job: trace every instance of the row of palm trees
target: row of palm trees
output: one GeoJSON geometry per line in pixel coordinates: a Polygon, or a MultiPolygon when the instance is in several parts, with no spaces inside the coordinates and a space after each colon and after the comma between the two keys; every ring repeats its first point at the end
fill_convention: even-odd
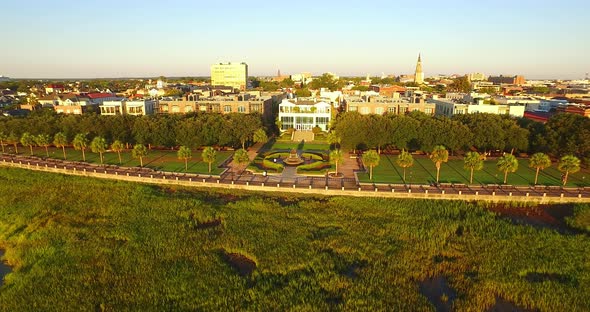
{"type": "MultiPolygon", "coordinates": [[[[86,150],[89,149],[94,153],[99,154],[100,164],[104,164],[104,154],[109,150],[118,153],[119,164],[122,163],[121,153],[126,149],[126,144],[117,139],[109,145],[104,137],[98,136],[94,137],[90,142],[86,134],[82,133],[77,134],[71,142],[67,141],[67,137],[63,132],[56,133],[52,141],[50,136],[45,134],[33,135],[26,132],[19,138],[12,136],[7,136],[0,132],[0,145],[4,154],[5,150],[5,145],[9,144],[13,145],[16,153],[18,153],[18,143],[29,147],[31,156],[33,153],[33,146],[44,147],[46,152],[46,156],[49,157],[48,147],[52,145],[62,149],[64,159],[68,159],[65,147],[71,144],[75,150],[81,151],[83,161],[86,161],[86,150]]],[[[201,154],[203,161],[208,162],[208,171],[211,172],[212,163],[215,162],[217,154],[213,147],[205,147],[201,154]]],[[[148,155],[148,150],[144,144],[134,144],[132,151],[132,157],[139,159],[141,168],[143,166],[143,158],[148,155]]],[[[178,159],[184,160],[185,164],[185,171],[188,171],[188,162],[192,157],[192,150],[186,146],[181,146],[177,153],[178,159]]],[[[246,150],[240,150],[236,158],[242,162],[250,162],[246,150]],[[244,160],[244,152],[247,160],[244,160]]]]}
{"type": "MultiPolygon", "coordinates": [[[[572,155],[566,155],[561,158],[557,165],[557,169],[563,173],[562,178],[563,185],[567,184],[569,174],[578,172],[580,169],[580,159],[572,155]]],[[[478,171],[483,169],[486,155],[475,152],[467,152],[464,157],[464,168],[470,171],[470,184],[472,184],[474,171],[478,171]]],[[[497,164],[498,170],[504,173],[504,183],[507,183],[508,174],[517,172],[519,164],[518,160],[513,154],[506,154],[498,159],[497,164]]],[[[536,170],[534,184],[536,185],[538,181],[539,172],[551,166],[551,159],[547,154],[541,153],[536,153],[531,156],[529,160],[529,167],[536,170]]],[[[444,146],[440,145],[435,147],[429,157],[434,163],[437,170],[436,177],[436,183],[439,182],[441,164],[448,162],[449,153],[444,146]]],[[[412,167],[414,163],[413,157],[407,150],[402,151],[395,162],[403,169],[403,181],[406,182],[406,168],[412,167]]],[[[380,158],[376,151],[372,150],[363,154],[362,159],[364,165],[369,168],[369,178],[372,179],[372,171],[373,167],[378,166],[380,158]]]]}

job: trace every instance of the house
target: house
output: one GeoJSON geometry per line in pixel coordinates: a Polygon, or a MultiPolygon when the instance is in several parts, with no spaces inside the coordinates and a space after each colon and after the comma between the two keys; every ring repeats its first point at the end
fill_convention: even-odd
{"type": "Polygon", "coordinates": [[[375,97],[350,97],[346,99],[346,111],[350,112],[355,111],[363,115],[370,114],[382,114],[386,113],[391,114],[405,114],[414,111],[418,111],[434,117],[436,104],[428,103],[423,101],[416,103],[411,102],[407,99],[402,99],[398,97],[383,97],[377,96],[375,97]]]}
{"type": "Polygon", "coordinates": [[[45,92],[46,94],[59,93],[63,93],[65,90],[65,86],[62,84],[50,84],[46,86],[45,87],[45,92]]]}
{"type": "Polygon", "coordinates": [[[332,116],[332,106],[328,103],[322,101],[318,102],[308,101],[299,101],[296,99],[292,100],[284,99],[279,105],[279,119],[281,123],[281,130],[287,130],[291,128],[298,130],[308,131],[317,126],[326,132],[332,116]]]}
{"type": "Polygon", "coordinates": [[[89,98],[92,103],[92,104],[101,105],[103,102],[108,101],[119,101],[124,99],[124,98],[112,93],[99,92],[96,92],[92,93],[88,93],[84,95],[89,98]]]}
{"type": "Polygon", "coordinates": [[[124,114],[137,116],[150,115],[154,113],[156,106],[156,102],[153,100],[141,100],[131,101],[122,100],[118,101],[105,101],[99,106],[101,115],[120,115],[124,114]]]}
{"type": "Polygon", "coordinates": [[[445,99],[429,99],[428,102],[435,105],[436,115],[443,115],[450,118],[454,115],[459,114],[486,113],[504,115],[510,115],[516,117],[524,117],[525,105],[517,104],[508,105],[488,104],[476,104],[458,103],[454,101],[445,99]]]}

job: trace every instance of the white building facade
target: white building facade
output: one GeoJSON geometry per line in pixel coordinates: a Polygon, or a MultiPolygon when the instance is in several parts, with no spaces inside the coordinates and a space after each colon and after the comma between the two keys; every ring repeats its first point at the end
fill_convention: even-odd
{"type": "Polygon", "coordinates": [[[303,131],[309,131],[318,126],[323,131],[327,131],[331,120],[332,112],[332,108],[330,104],[325,102],[297,101],[284,99],[279,105],[279,119],[281,123],[281,130],[287,130],[291,128],[303,131]]]}

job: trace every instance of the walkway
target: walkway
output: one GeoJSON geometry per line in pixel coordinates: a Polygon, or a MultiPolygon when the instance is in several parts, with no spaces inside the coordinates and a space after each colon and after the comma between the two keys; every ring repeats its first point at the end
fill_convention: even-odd
{"type": "Polygon", "coordinates": [[[314,139],[314,133],[311,131],[295,131],[293,136],[292,141],[297,142],[301,142],[302,140],[306,142],[312,142],[314,139]]]}
{"type": "Polygon", "coordinates": [[[205,187],[238,189],[254,191],[291,193],[316,195],[372,197],[431,199],[479,201],[510,201],[548,203],[582,202],[590,204],[590,188],[534,187],[523,187],[492,185],[484,186],[474,185],[442,184],[437,186],[425,185],[379,184],[368,184],[354,185],[345,179],[322,177],[298,177],[294,179],[284,179],[280,176],[242,175],[225,175],[224,177],[207,175],[184,174],[156,171],[145,168],[130,168],[114,166],[102,166],[85,163],[11,155],[0,155],[0,166],[14,167],[18,168],[63,174],[146,183],[178,185],[190,187],[205,187]]]}

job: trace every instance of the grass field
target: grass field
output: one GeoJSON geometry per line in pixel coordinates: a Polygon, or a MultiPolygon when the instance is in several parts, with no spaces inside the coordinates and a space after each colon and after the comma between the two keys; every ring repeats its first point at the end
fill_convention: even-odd
{"type": "MultiPolygon", "coordinates": [[[[171,172],[185,172],[185,162],[177,158],[177,151],[173,150],[157,150],[153,149],[148,151],[148,155],[143,160],[144,166],[152,169],[171,172]]],[[[120,165],[117,153],[113,152],[104,153],[104,164],[119,165],[127,167],[139,167],[140,163],[139,159],[133,158],[130,149],[121,153],[122,161],[120,165]]],[[[188,162],[188,173],[200,173],[204,174],[208,173],[208,163],[202,161],[201,154],[201,150],[193,150],[193,157],[188,162]]],[[[218,174],[224,170],[217,167],[233,154],[233,152],[227,151],[217,151],[216,161],[212,165],[212,174],[218,174]]],[[[71,148],[66,148],[66,154],[67,160],[76,161],[83,161],[82,152],[71,148]]],[[[100,164],[100,158],[98,153],[92,153],[90,149],[85,150],[86,158],[86,162],[96,164],[100,164]]],[[[49,147],[49,158],[63,159],[63,151],[54,147],[49,147]]],[[[44,148],[34,147],[33,150],[35,156],[46,157],[46,153],[44,148]]],[[[29,148],[24,148],[20,147],[18,152],[23,155],[30,155],[29,148]]]]}
{"type": "Polygon", "coordinates": [[[292,150],[290,149],[304,150],[329,151],[330,147],[329,144],[321,143],[304,143],[302,146],[301,143],[289,141],[290,142],[280,141],[276,141],[272,146],[270,150],[292,150]]]}
{"type": "MultiPolygon", "coordinates": [[[[519,225],[498,217],[478,203],[368,198],[281,196],[225,190],[202,190],[148,185],[0,168],[0,247],[6,250],[4,258],[13,268],[0,289],[0,307],[7,311],[110,311],[129,310],[150,311],[189,310],[306,311],[315,310],[428,311],[434,308],[421,292],[421,281],[442,275],[457,295],[449,298],[455,311],[484,311],[500,298],[520,307],[545,311],[585,311],[590,301],[589,233],[560,233],[552,229],[519,225]]],[[[571,223],[580,228],[587,228],[589,206],[580,204],[575,210],[582,218],[573,217],[571,223]]]]}
{"type": "MultiPolygon", "coordinates": [[[[373,169],[373,181],[379,183],[403,183],[403,169],[396,164],[397,155],[381,155],[381,159],[379,165],[373,169]]],[[[414,166],[406,169],[406,179],[408,183],[427,184],[434,183],[436,176],[436,169],[433,162],[428,157],[414,157],[414,166]]],[[[449,162],[442,164],[440,174],[440,183],[461,183],[468,184],[470,172],[463,168],[464,163],[462,159],[450,159],[449,162]]],[[[498,171],[495,160],[489,160],[484,162],[484,168],[479,171],[474,171],[473,184],[503,184],[503,173],[498,171]]],[[[514,173],[509,173],[507,183],[513,185],[532,185],[534,181],[535,170],[528,167],[528,160],[520,158],[518,171],[514,173]]],[[[557,171],[555,162],[552,167],[546,169],[540,172],[539,177],[538,184],[543,185],[561,185],[561,172],[557,171]]],[[[590,186],[590,172],[585,169],[577,173],[570,174],[567,186],[590,186]]],[[[363,182],[370,182],[368,173],[361,173],[358,178],[363,182]]]]}

